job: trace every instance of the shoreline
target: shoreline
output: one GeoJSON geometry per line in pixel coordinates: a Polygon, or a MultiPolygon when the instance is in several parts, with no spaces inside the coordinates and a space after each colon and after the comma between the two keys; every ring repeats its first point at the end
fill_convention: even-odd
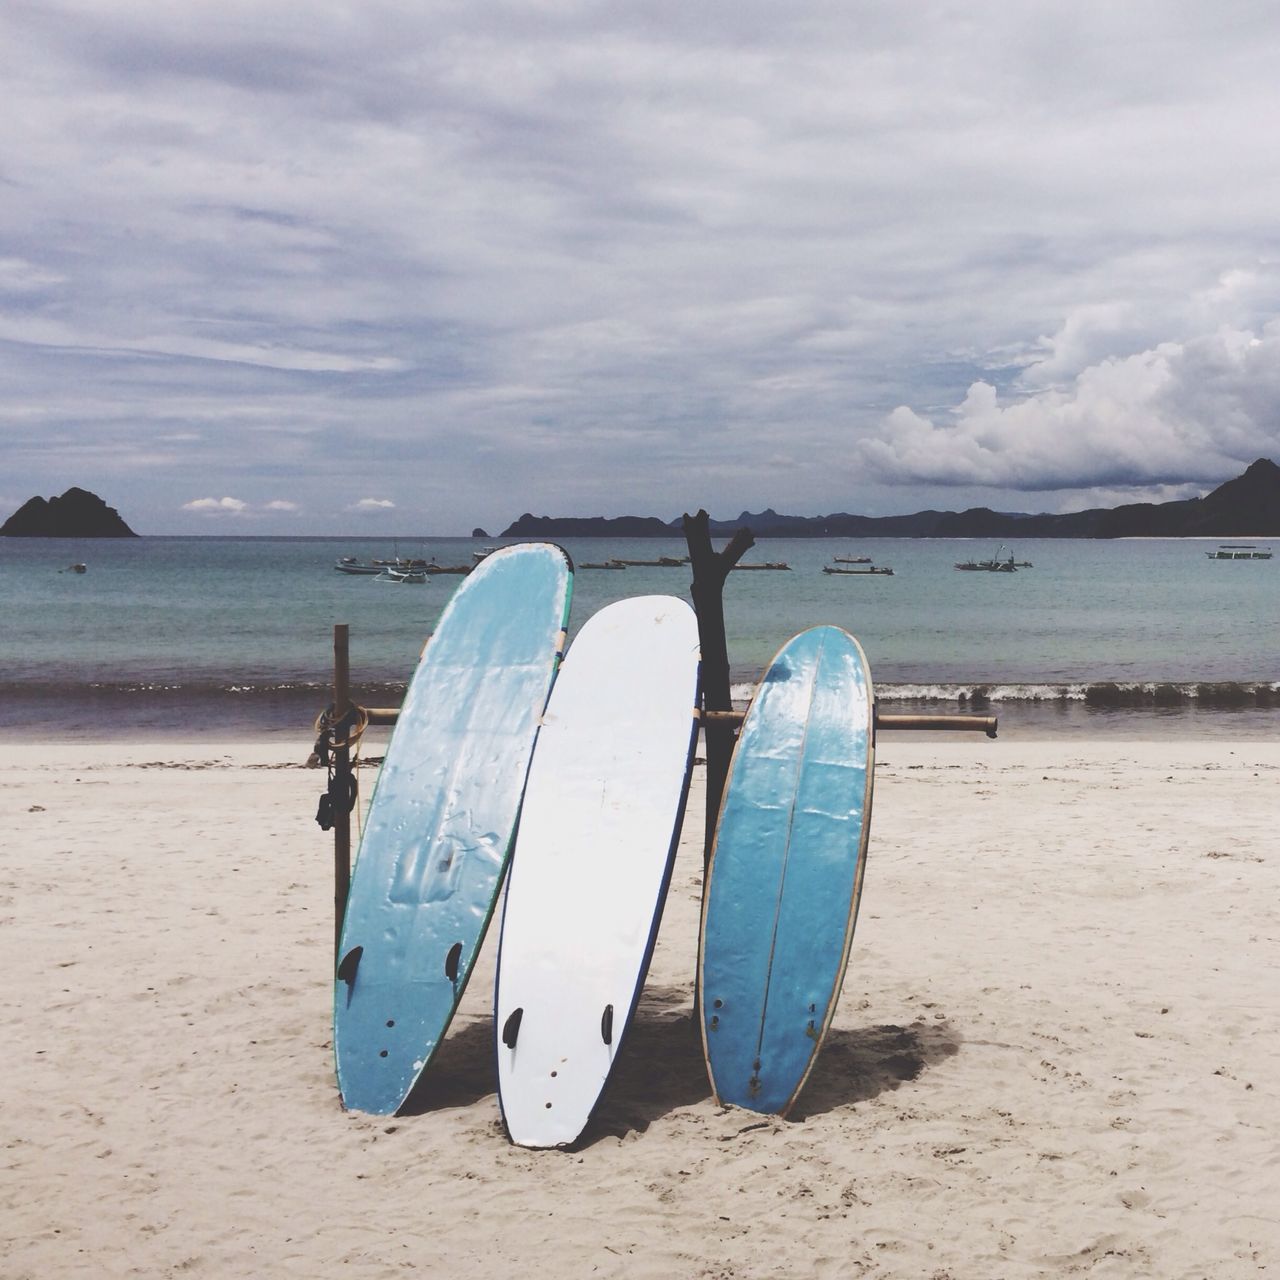
{"type": "Polygon", "coordinates": [[[690,1019],[700,897],[704,770],[697,770],[650,976],[613,1085],[576,1151],[529,1152],[507,1145],[494,1092],[492,987],[498,930],[493,929],[427,1089],[395,1120],[342,1112],[331,1059],[332,843],[312,820],[324,773],[303,768],[307,738],[0,745],[13,832],[0,877],[0,961],[9,976],[0,1003],[8,1127],[5,1169],[7,1275],[343,1275],[382,1280],[409,1268],[471,1280],[506,1270],[571,1277],[864,1277],[1253,1276],[1280,1265],[1280,1167],[1274,1159],[1274,1116],[1280,1104],[1280,1023],[1275,1016],[1274,953],[1280,934],[1280,862],[1273,839],[1280,742],[949,739],[886,733],[877,747],[875,813],[861,916],[833,1029],[797,1110],[786,1122],[714,1106],[690,1019]]]}
{"type": "MultiPolygon", "coordinates": [[[[1270,741],[1280,737],[1280,682],[1254,681],[1245,686],[1233,683],[1195,686],[1156,685],[1152,682],[1076,684],[969,683],[961,685],[877,684],[877,700],[889,714],[941,714],[997,716],[1002,736],[1143,741],[1185,739],[1270,741]]],[[[66,687],[9,685],[0,699],[0,726],[29,740],[50,742],[199,741],[202,737],[255,740],[305,739],[333,693],[325,686],[249,689],[209,688],[193,694],[183,689],[82,686],[66,687]]],[[[355,701],[364,706],[399,706],[404,685],[368,684],[352,688],[355,701]]],[[[735,708],[745,709],[755,686],[736,678],[732,689],[735,708]]]]}

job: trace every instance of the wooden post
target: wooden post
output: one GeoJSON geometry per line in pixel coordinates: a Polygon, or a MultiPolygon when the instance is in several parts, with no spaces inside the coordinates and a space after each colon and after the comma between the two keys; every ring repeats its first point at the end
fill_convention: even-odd
{"type": "MultiPolygon", "coordinates": [[[[350,880],[351,829],[350,812],[345,803],[336,803],[334,810],[334,897],[335,919],[334,952],[337,963],[350,880]]],[[[334,679],[333,722],[338,725],[350,707],[349,624],[334,624],[334,679]]],[[[337,796],[348,796],[351,771],[349,733],[339,729],[338,745],[334,748],[333,759],[334,791],[337,796]]]]}
{"type": "MultiPolygon", "coordinates": [[[[684,514],[683,523],[693,574],[691,593],[697,617],[701,650],[703,707],[706,711],[723,712],[732,711],[730,674],[723,606],[723,588],[727,575],[742,555],[755,543],[749,528],[739,529],[721,552],[715,552],[711,543],[708,512],[701,510],[695,515],[684,514]]],[[[709,858],[721,801],[734,745],[735,729],[731,723],[709,719],[704,724],[707,769],[704,871],[709,858]]]]}
{"type": "Polygon", "coordinates": [[[881,714],[877,712],[875,722],[877,730],[938,731],[964,731],[981,732],[991,739],[997,738],[998,722],[997,717],[987,716],[948,714],[934,715],[908,714],[881,714]]]}

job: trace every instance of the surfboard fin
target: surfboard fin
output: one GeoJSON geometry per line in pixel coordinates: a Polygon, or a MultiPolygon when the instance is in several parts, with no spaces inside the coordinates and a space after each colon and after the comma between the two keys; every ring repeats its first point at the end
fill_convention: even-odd
{"type": "Polygon", "coordinates": [[[450,948],[445,960],[445,974],[450,982],[456,982],[458,977],[459,965],[463,947],[462,942],[457,942],[450,948]]]}
{"type": "Polygon", "coordinates": [[[515,1048],[523,1014],[523,1010],[520,1006],[510,1014],[503,1025],[502,1034],[502,1041],[509,1048],[515,1048]]]}
{"type": "Polygon", "coordinates": [[[346,982],[350,988],[354,983],[359,965],[363,952],[363,946],[356,946],[345,954],[339,964],[336,975],[338,980],[346,982]]]}
{"type": "Polygon", "coordinates": [[[607,1004],[603,1012],[601,1022],[601,1033],[602,1039],[605,1044],[611,1044],[613,1035],[613,1004],[607,1004]]]}

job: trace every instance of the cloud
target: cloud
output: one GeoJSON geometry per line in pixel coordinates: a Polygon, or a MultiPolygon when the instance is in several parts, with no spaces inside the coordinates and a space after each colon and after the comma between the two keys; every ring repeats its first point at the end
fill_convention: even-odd
{"type": "MultiPolygon", "coordinates": [[[[882,421],[875,435],[859,444],[858,456],[884,480],[897,484],[922,482],[946,486],[982,486],[1025,491],[1176,484],[1227,479],[1256,458],[1280,453],[1280,321],[1271,321],[1258,332],[1225,328],[1181,342],[1165,342],[1131,355],[1105,358],[1080,370],[1066,385],[1003,398],[991,383],[976,381],[942,421],[900,405],[882,421]]],[[[1061,372],[1080,359],[1080,347],[1066,360],[1067,345],[1054,343],[1045,361],[1061,372]]]]}
{"type": "Polygon", "coordinates": [[[184,504],[182,510],[218,514],[227,514],[238,515],[247,510],[249,504],[239,499],[231,497],[216,498],[209,497],[193,500],[184,504]]]}
{"type": "Polygon", "coordinates": [[[299,504],[286,500],[273,500],[265,504],[263,509],[267,511],[280,512],[296,512],[300,510],[299,504]]]}
{"type": "Polygon", "coordinates": [[[392,501],[387,499],[364,498],[346,508],[354,512],[369,513],[385,510],[394,509],[396,504],[392,501]]]}
{"type": "Polygon", "coordinates": [[[5,257],[0,259],[0,293],[29,293],[48,289],[66,282],[66,276],[20,258],[5,257]]]}
{"type": "Polygon", "coordinates": [[[502,524],[525,509],[574,513],[775,507],[806,512],[929,504],[957,486],[1075,484],[1118,491],[1153,474],[1179,485],[1268,451],[1270,324],[1277,314],[1275,218],[1280,179],[1265,121],[1280,115],[1280,84],[1262,27],[1182,0],[1151,6],[968,3],[810,5],[784,17],[760,0],[741,0],[730,23],[708,23],[698,6],[601,4],[385,6],[359,24],[344,6],[281,0],[267,20],[252,3],[180,5],[158,26],[137,3],[0,5],[0,41],[24,54],[7,69],[0,133],[0,437],[14,487],[55,492],[67,475],[93,477],[133,522],[162,530],[180,492],[293,492],[301,512],[251,507],[260,524],[327,533],[335,512],[374,514],[390,507],[347,504],[412,465],[422,481],[395,515],[444,533],[502,524]],[[1252,361],[1218,334],[1252,335],[1266,350],[1252,361]]]}

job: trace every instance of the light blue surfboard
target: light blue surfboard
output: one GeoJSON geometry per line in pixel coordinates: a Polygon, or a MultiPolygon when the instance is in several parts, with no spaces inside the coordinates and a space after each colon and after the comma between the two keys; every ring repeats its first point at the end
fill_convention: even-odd
{"type": "Polygon", "coordinates": [[[804,1085],[835,1011],[852,941],[865,864],[873,780],[873,694],[865,657],[856,640],[838,627],[820,626],[797,635],[778,652],[759,684],[736,745],[718,821],[705,894],[699,958],[699,992],[705,1055],[716,1100],[768,1114],[785,1115],[804,1085]]]}
{"type": "Polygon", "coordinates": [[[335,1058],[340,1091],[346,1107],[380,1115],[398,1111],[440,1044],[465,988],[504,875],[540,721],[564,646],[573,572],[568,556],[556,545],[529,543],[492,552],[465,578],[441,616],[406,693],[370,805],[351,881],[335,983],[335,1058]]]}

